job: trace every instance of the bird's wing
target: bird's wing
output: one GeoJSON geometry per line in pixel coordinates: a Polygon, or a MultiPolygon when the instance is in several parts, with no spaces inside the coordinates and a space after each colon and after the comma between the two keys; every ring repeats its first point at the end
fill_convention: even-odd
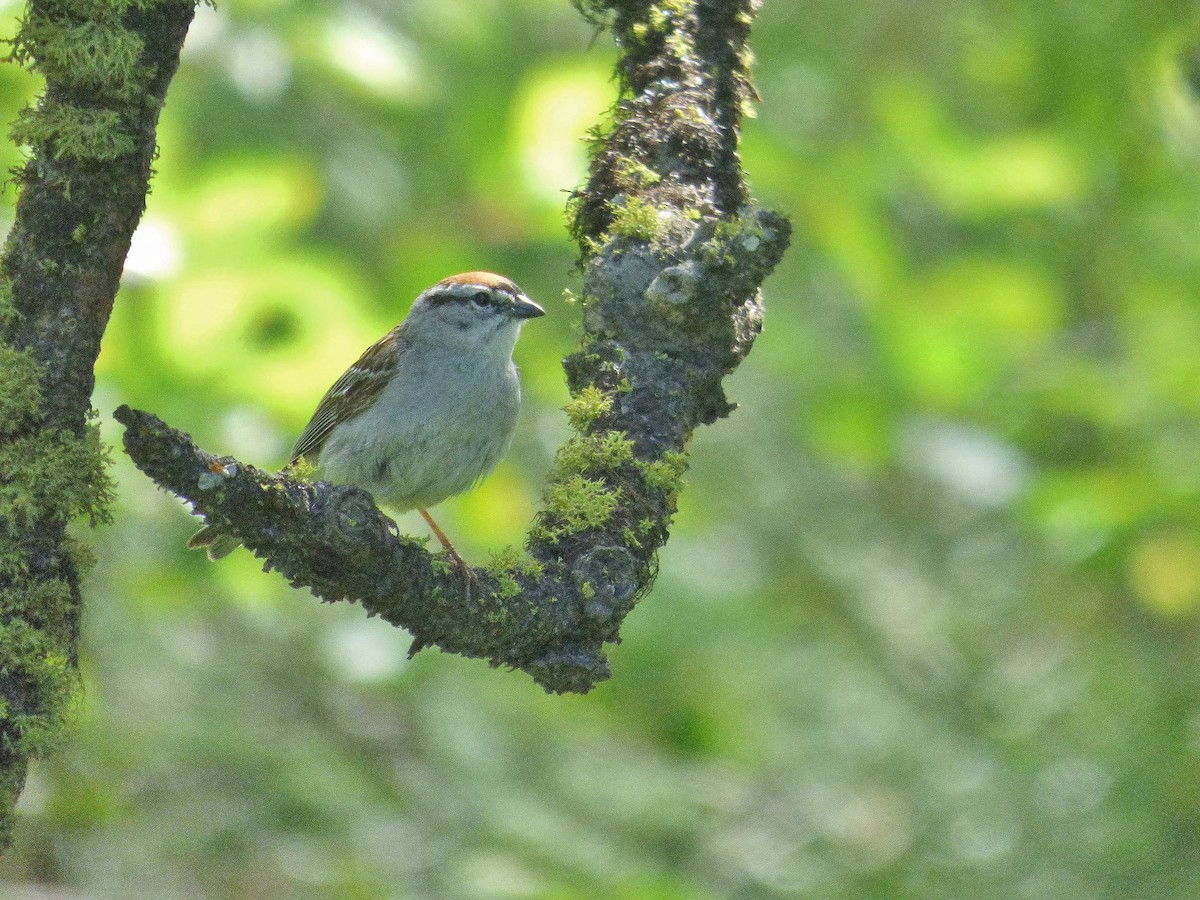
{"type": "Polygon", "coordinates": [[[373,404],[385,387],[408,344],[401,324],[365,351],[359,359],[329,388],[293,448],[289,465],[293,464],[302,457],[319,452],[328,436],[336,426],[359,415],[373,404]]]}

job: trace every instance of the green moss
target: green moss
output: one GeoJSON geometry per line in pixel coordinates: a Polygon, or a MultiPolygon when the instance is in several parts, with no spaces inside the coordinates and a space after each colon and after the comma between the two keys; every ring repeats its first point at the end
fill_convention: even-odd
{"type": "Polygon", "coordinates": [[[112,497],[112,485],[106,470],[107,450],[100,441],[97,427],[90,423],[82,440],[64,430],[54,429],[16,436],[0,445],[0,532],[29,520],[69,521],[79,515],[87,515],[92,525],[109,520],[109,507],[112,497]]]}
{"type": "MultiPolygon", "coordinates": [[[[509,573],[505,572],[496,576],[498,584],[494,597],[501,600],[509,600],[515,598],[520,592],[520,586],[516,579],[509,573]]],[[[497,623],[507,619],[507,615],[500,617],[493,615],[490,620],[497,623]]]]}
{"type": "Polygon", "coordinates": [[[506,546],[492,554],[484,567],[486,571],[497,574],[513,569],[524,554],[514,546],[506,546]]]}
{"type": "Polygon", "coordinates": [[[687,459],[684,453],[668,451],[660,459],[650,462],[638,462],[648,487],[661,493],[672,500],[676,498],[680,489],[683,475],[687,468],[687,459]]]}
{"type": "MultiPolygon", "coordinates": [[[[534,530],[534,536],[554,542],[567,535],[611,524],[621,528],[627,546],[639,550],[647,533],[627,522],[628,517],[638,514],[620,507],[619,500],[627,496],[636,507],[644,486],[653,507],[659,510],[664,500],[669,507],[677,498],[686,464],[686,455],[670,451],[654,461],[642,461],[635,456],[635,443],[623,431],[611,429],[595,430],[612,411],[614,397],[591,384],[580,388],[565,408],[571,423],[578,433],[560,448],[555,464],[555,472],[545,497],[545,508],[534,530]],[[623,521],[610,522],[619,511],[623,521]]],[[[621,388],[628,390],[628,381],[622,380],[621,388]]]]}
{"type": "Polygon", "coordinates": [[[639,161],[624,156],[614,164],[614,172],[620,180],[631,188],[642,188],[656,184],[661,181],[661,175],[639,161]]]}
{"type": "Polygon", "coordinates": [[[691,36],[681,31],[673,30],[667,33],[665,40],[666,47],[676,59],[685,62],[692,60],[694,53],[694,46],[691,36]]]}
{"type": "Polygon", "coordinates": [[[702,130],[707,130],[713,128],[713,122],[701,107],[694,103],[677,103],[668,107],[671,114],[677,122],[696,127],[702,130]]]}
{"type": "Polygon", "coordinates": [[[609,27],[614,14],[607,0],[572,0],[572,4],[587,21],[599,28],[609,27]]]}
{"type": "Polygon", "coordinates": [[[68,532],[64,539],[65,548],[77,572],[88,572],[98,563],[98,558],[92,545],[88,542],[68,532]]]}
{"type": "Polygon", "coordinates": [[[544,566],[521,549],[512,546],[508,546],[492,554],[484,568],[496,576],[502,572],[514,571],[532,577],[539,577],[544,570],[544,566]]]}
{"type": "Polygon", "coordinates": [[[39,380],[39,366],[31,350],[20,350],[0,343],[0,372],[4,373],[0,381],[0,437],[27,428],[30,419],[38,415],[42,398],[39,380]]]}
{"type": "Polygon", "coordinates": [[[149,9],[158,4],[161,0],[65,0],[65,5],[77,18],[101,21],[119,21],[125,14],[134,9],[143,10],[149,9]]]}
{"type": "Polygon", "coordinates": [[[48,153],[56,159],[65,157],[83,161],[109,162],[133,152],[134,144],[132,136],[123,130],[119,113],[108,109],[86,109],[65,104],[52,104],[22,110],[12,128],[12,139],[16,142],[48,153]]]}
{"type": "Polygon", "coordinates": [[[579,433],[561,446],[556,459],[555,470],[559,478],[575,476],[594,476],[615,473],[634,462],[634,444],[623,431],[609,430],[592,433],[613,408],[613,398],[593,385],[587,385],[577,392],[564,408],[573,429],[579,433]]]}
{"type": "Polygon", "coordinates": [[[27,21],[15,38],[10,59],[41,73],[47,78],[72,87],[120,100],[127,100],[137,95],[145,78],[138,65],[144,46],[141,37],[115,23],[88,21],[66,24],[41,17],[35,17],[27,21]]]}
{"type": "Polygon", "coordinates": [[[626,195],[621,203],[614,203],[610,205],[612,215],[607,237],[620,237],[651,242],[660,234],[661,226],[658,210],[655,206],[638,197],[626,195]]]}
{"type": "MultiPolygon", "coordinates": [[[[79,515],[86,515],[92,525],[109,521],[112,496],[112,484],[107,472],[107,448],[102,445],[96,425],[89,424],[82,440],[62,430],[50,430],[12,437],[0,443],[0,578],[20,578],[27,575],[26,548],[11,539],[29,520],[69,521],[79,515]]],[[[86,571],[95,560],[86,543],[67,536],[66,548],[79,571],[86,571]]],[[[9,595],[0,598],[0,609],[9,609],[15,602],[19,608],[22,602],[9,595]]]]}
{"type": "Polygon", "coordinates": [[[559,471],[594,475],[615,471],[634,460],[633,442],[626,438],[624,432],[608,431],[600,434],[575,436],[560,448],[556,462],[559,471]]]}
{"type": "Polygon", "coordinates": [[[302,457],[286,467],[287,473],[298,480],[309,481],[315,480],[317,476],[317,467],[305,457],[302,457]]]}
{"type": "Polygon", "coordinates": [[[561,538],[603,526],[610,520],[617,508],[620,491],[611,489],[602,482],[590,479],[574,473],[563,480],[551,481],[544,494],[544,508],[532,530],[532,537],[556,544],[561,538]]]}
{"type": "Polygon", "coordinates": [[[0,598],[4,611],[4,620],[9,622],[20,621],[42,632],[59,647],[67,647],[74,636],[76,617],[74,613],[74,600],[69,583],[61,579],[49,579],[40,581],[27,580],[18,587],[0,594],[0,598]]]}
{"type": "Polygon", "coordinates": [[[20,316],[14,304],[11,289],[11,283],[8,278],[0,276],[0,337],[7,330],[15,325],[20,316]]]}
{"type": "Polygon", "coordinates": [[[719,222],[715,227],[712,237],[703,244],[701,252],[710,264],[728,267],[736,266],[748,253],[752,254],[763,244],[779,240],[780,233],[766,221],[764,215],[752,213],[719,222]]]}
{"type": "Polygon", "coordinates": [[[568,232],[574,237],[581,242],[581,249],[587,250],[586,244],[594,244],[592,240],[584,235],[584,228],[580,219],[580,214],[586,207],[586,199],[584,194],[580,192],[575,192],[568,196],[564,209],[564,219],[568,232]]]}
{"type": "Polygon", "coordinates": [[[593,385],[588,385],[578,392],[564,407],[573,430],[581,433],[590,430],[598,421],[612,410],[613,404],[612,398],[593,385]]]}
{"type": "Polygon", "coordinates": [[[543,572],[544,566],[522,550],[509,546],[494,553],[484,567],[487,572],[497,579],[499,586],[493,597],[504,600],[512,599],[520,593],[520,585],[516,578],[518,574],[536,578],[543,572]]]}
{"type": "MultiPolygon", "coordinates": [[[[142,37],[121,25],[121,19],[130,9],[151,7],[158,0],[64,0],[52,16],[33,15],[25,21],[13,41],[9,59],[45,76],[55,86],[60,85],[100,101],[133,102],[141,98],[150,73],[140,63],[144,48],[142,37]]],[[[109,162],[134,151],[135,142],[116,110],[92,106],[82,107],[56,101],[53,94],[42,99],[36,108],[22,110],[12,128],[12,140],[56,159],[109,162]]],[[[69,182],[62,185],[69,197],[69,182]]]]}
{"type": "Polygon", "coordinates": [[[672,32],[677,29],[678,25],[691,11],[694,4],[692,0],[660,0],[660,2],[649,6],[645,19],[632,24],[630,29],[633,36],[639,41],[645,41],[648,37],[672,32]]]}
{"type": "Polygon", "coordinates": [[[17,693],[25,699],[21,710],[17,711],[4,704],[3,715],[0,719],[0,738],[5,750],[22,755],[37,756],[45,755],[53,747],[73,706],[77,676],[70,659],[45,632],[19,619],[0,624],[0,677],[21,689],[17,693]]]}
{"type": "Polygon", "coordinates": [[[115,497],[115,486],[109,474],[111,448],[102,441],[98,421],[98,412],[93,408],[88,411],[84,437],[82,442],[80,477],[87,486],[86,495],[76,515],[86,514],[92,527],[101,524],[109,524],[112,520],[111,507],[115,497]]]}
{"type": "MultiPolygon", "coordinates": [[[[490,625],[499,626],[505,626],[509,623],[511,616],[507,607],[502,606],[486,611],[482,617],[484,622],[490,625]]],[[[502,600],[506,600],[516,596],[515,592],[510,595],[497,593],[494,597],[502,600]]],[[[518,591],[515,581],[513,581],[514,591],[518,591]]]]}

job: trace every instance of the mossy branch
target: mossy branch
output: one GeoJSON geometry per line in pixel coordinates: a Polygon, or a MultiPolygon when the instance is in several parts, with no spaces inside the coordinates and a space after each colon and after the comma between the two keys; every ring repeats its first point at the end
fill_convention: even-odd
{"type": "Polygon", "coordinates": [[[571,202],[573,231],[582,250],[584,330],[581,346],[564,363],[573,398],[567,410],[577,434],[561,448],[523,554],[502,554],[470,584],[414,541],[397,537],[366,494],[358,490],[263,473],[229,458],[214,459],[149,414],[121,408],[127,453],[160,485],[191,502],[211,523],[230,528],[271,567],[328,600],[358,599],[368,611],[413,631],[416,642],[526,671],[549,692],[586,691],[609,674],[603,645],[617,641],[622,620],[654,582],[657,550],[666,542],[686,464],[685,448],[694,429],[731,411],[720,384],[749,351],[763,319],[758,286],[780,260],[791,232],[787,220],[751,203],[737,154],[739,119],[752,97],[747,40],[758,2],[580,0],[586,16],[612,26],[622,50],[621,95],[611,129],[596,140],[590,179],[571,202]]]}
{"type": "MultiPolygon", "coordinates": [[[[415,637],[414,651],[432,643],[445,650],[527,671],[550,691],[586,691],[593,681],[608,674],[601,664],[571,646],[591,647],[616,636],[594,613],[579,620],[570,605],[559,600],[578,592],[578,585],[562,583],[570,575],[559,568],[547,569],[530,560],[503,560],[497,570],[479,569],[469,587],[461,572],[426,551],[422,542],[397,536],[394,524],[376,508],[369,494],[356,488],[301,480],[286,474],[270,474],[226,456],[219,459],[197,448],[186,434],[171,429],[151,414],[120,407],[114,417],[125,426],[124,449],[157,484],[187,499],[212,522],[235,525],[244,544],[296,586],[308,586],[320,599],[358,601],[368,613],[409,629],[415,637]]],[[[630,603],[636,586],[631,577],[622,592],[630,603]]]]}
{"type": "Polygon", "coordinates": [[[10,58],[46,76],[46,88],[35,106],[20,113],[12,128],[12,139],[28,148],[27,163],[14,175],[21,194],[0,265],[0,552],[0,850],[10,841],[12,810],[22,788],[29,759],[47,751],[72,706],[81,600],[79,585],[80,547],[66,536],[67,523],[80,515],[103,520],[110,492],[102,449],[90,410],[94,366],[132,236],[144,206],[159,112],[194,10],[191,3],[172,0],[30,0],[10,58]]]}

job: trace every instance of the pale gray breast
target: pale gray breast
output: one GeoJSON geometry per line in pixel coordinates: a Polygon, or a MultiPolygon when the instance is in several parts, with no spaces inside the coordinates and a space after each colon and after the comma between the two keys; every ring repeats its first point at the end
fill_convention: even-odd
{"type": "Polygon", "coordinates": [[[515,367],[509,360],[502,370],[487,373],[449,366],[439,372],[412,372],[416,379],[396,378],[371,409],[332,436],[321,453],[320,466],[323,476],[337,482],[355,484],[371,492],[381,503],[399,510],[432,506],[473,486],[493,469],[510,444],[520,405],[520,385],[515,367]]]}

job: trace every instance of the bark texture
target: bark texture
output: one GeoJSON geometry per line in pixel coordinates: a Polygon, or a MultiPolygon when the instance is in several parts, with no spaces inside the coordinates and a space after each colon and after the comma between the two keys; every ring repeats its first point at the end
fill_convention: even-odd
{"type": "Polygon", "coordinates": [[[785,218],[752,204],[737,154],[740,117],[753,97],[747,43],[758,0],[666,0],[660,3],[622,1],[577,3],[588,19],[612,29],[621,48],[620,94],[611,129],[595,142],[590,180],[570,201],[575,233],[582,251],[584,332],[580,347],[564,362],[573,399],[566,409],[577,434],[561,448],[524,550],[481,569],[469,593],[460,575],[412,539],[405,539],[361,490],[266,473],[231,458],[210,456],[151,414],[122,407],[115,416],[126,425],[125,448],[137,465],[161,486],[190,501],[208,522],[234,528],[247,547],[296,585],[308,586],[322,600],[358,600],[366,611],[414,633],[414,651],[428,645],[527,672],[549,692],[585,692],[610,674],[603,645],[618,641],[621,622],[655,580],[657,552],[666,540],[686,464],[685,448],[694,429],[731,411],[720,384],[748,353],[763,321],[759,285],[780,260],[791,232],[785,218]]]}
{"type": "Polygon", "coordinates": [[[80,616],[79,551],[66,532],[67,522],[81,514],[102,519],[108,491],[100,445],[89,419],[94,366],[132,236],[144,206],[159,114],[193,11],[192,3],[164,0],[31,0],[13,47],[13,59],[45,75],[46,89],[35,106],[23,111],[13,126],[13,139],[29,148],[28,160],[16,177],[21,192],[0,266],[0,558],[0,848],[10,841],[12,811],[23,785],[29,760],[51,745],[72,702],[80,616]]]}

